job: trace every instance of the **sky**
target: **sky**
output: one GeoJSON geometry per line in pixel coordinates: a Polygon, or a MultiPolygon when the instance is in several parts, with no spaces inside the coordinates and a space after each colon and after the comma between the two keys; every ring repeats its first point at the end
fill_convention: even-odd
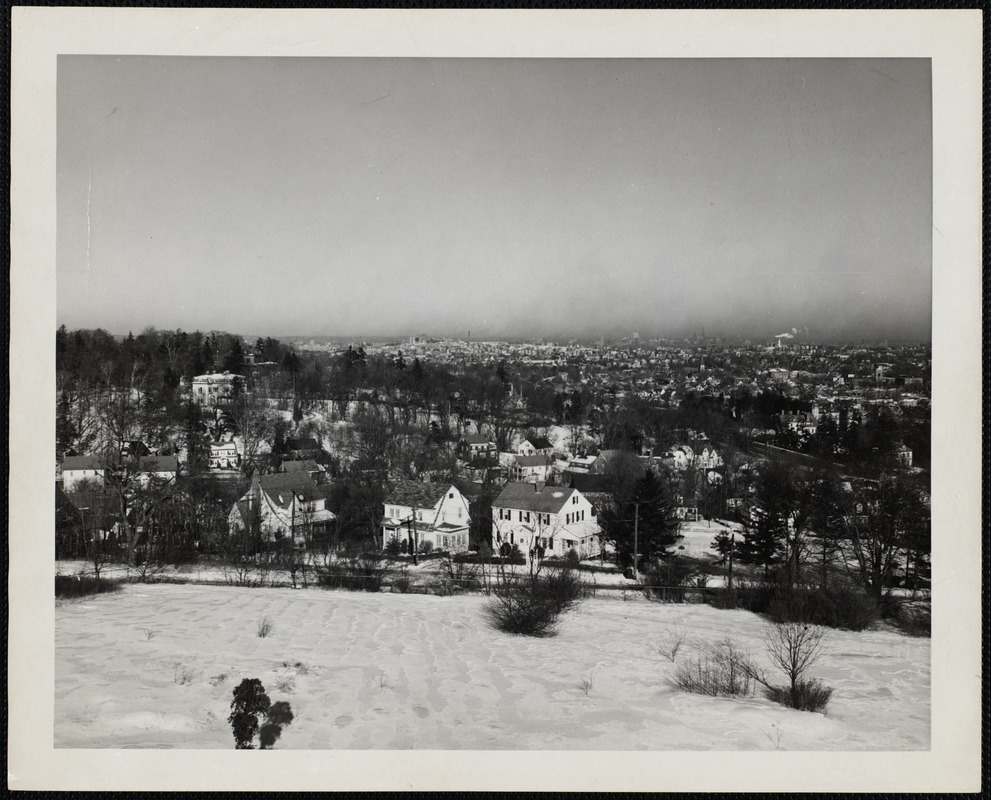
{"type": "Polygon", "coordinates": [[[59,324],[125,333],[146,328],[220,330],[249,335],[559,337],[717,335],[765,338],[796,328],[817,339],[930,339],[932,267],[932,141],[931,76],[929,59],[495,59],[139,57],[59,55],[57,100],[57,316],[59,324]]]}

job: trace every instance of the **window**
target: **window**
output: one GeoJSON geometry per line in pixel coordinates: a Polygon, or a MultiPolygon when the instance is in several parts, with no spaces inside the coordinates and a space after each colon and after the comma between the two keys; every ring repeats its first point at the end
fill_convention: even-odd
{"type": "Polygon", "coordinates": [[[530,513],[528,510],[525,515],[525,520],[526,522],[530,522],[530,513]]]}
{"type": "Polygon", "coordinates": [[[453,499],[454,497],[454,493],[452,492],[450,493],[449,494],[449,499],[453,499]]]}

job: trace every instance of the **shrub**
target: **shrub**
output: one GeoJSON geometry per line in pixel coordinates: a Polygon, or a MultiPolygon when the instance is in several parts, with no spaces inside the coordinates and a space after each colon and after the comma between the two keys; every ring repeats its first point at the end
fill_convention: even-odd
{"type": "Polygon", "coordinates": [[[274,629],[274,624],[271,619],[266,616],[259,620],[257,624],[256,633],[257,637],[262,638],[268,637],[274,629]]]}
{"type": "Polygon", "coordinates": [[[676,661],[679,652],[686,642],[688,637],[688,630],[682,627],[679,627],[669,632],[662,638],[659,648],[659,653],[672,662],[676,661]]]}
{"type": "Polygon", "coordinates": [[[650,564],[645,571],[645,584],[650,587],[644,590],[645,596],[649,599],[680,603],[685,601],[685,588],[693,583],[698,571],[697,565],[688,559],[676,556],[659,563],[650,564]]]}
{"type": "Polygon", "coordinates": [[[766,675],[751,664],[747,665],[749,675],[764,686],[766,696],[774,701],[798,710],[824,712],[833,690],[816,680],[804,677],[810,669],[826,652],[826,631],[822,627],[796,622],[786,622],[767,626],[762,636],[769,659],[789,680],[789,685],[785,687],[776,686],[770,683],[766,675]]]}
{"type": "Polygon", "coordinates": [[[578,574],[573,570],[566,567],[549,573],[535,582],[535,592],[551,606],[556,614],[563,613],[578,603],[586,594],[584,583],[578,574]]]}
{"type": "Polygon", "coordinates": [[[754,693],[755,683],[749,657],[729,639],[707,646],[687,660],[678,665],[673,681],[675,686],[680,690],[710,696],[750,696],[754,693]]]}
{"type": "Polygon", "coordinates": [[[564,557],[566,562],[571,566],[575,566],[579,565],[581,560],[579,554],[571,547],[566,553],[564,557]]]}
{"type": "Polygon", "coordinates": [[[501,587],[494,597],[483,606],[483,612],[492,626],[506,633],[536,637],[548,637],[556,634],[557,612],[547,598],[534,591],[531,585],[520,583],[501,587]]]}
{"type": "Polygon", "coordinates": [[[780,622],[794,622],[857,631],[871,627],[877,620],[880,610],[876,601],[859,588],[846,585],[836,585],[824,589],[804,587],[794,589],[790,597],[780,587],[772,600],[768,611],[773,620],[780,622]]]}
{"type": "Polygon", "coordinates": [[[231,711],[228,720],[232,727],[236,749],[252,749],[252,742],[259,727],[258,715],[268,711],[271,706],[271,702],[260,680],[245,678],[233,691],[233,699],[231,705],[231,711]]]}
{"type": "Polygon", "coordinates": [[[829,701],[833,692],[832,688],[826,686],[818,679],[798,681],[794,688],[774,686],[766,687],[764,691],[767,698],[787,707],[802,711],[825,713],[829,701]]]}
{"type": "Polygon", "coordinates": [[[321,568],[318,574],[318,582],[321,587],[332,589],[343,589],[353,591],[364,591],[377,592],[381,590],[387,570],[376,558],[370,555],[363,555],[358,557],[341,559],[321,568]]]}
{"type": "Polygon", "coordinates": [[[449,554],[446,561],[447,577],[451,584],[461,590],[470,591],[476,591],[482,588],[482,583],[479,576],[482,571],[480,565],[480,557],[470,553],[468,558],[460,559],[449,554]]]}
{"type": "Polygon", "coordinates": [[[928,604],[895,602],[887,615],[890,621],[904,634],[915,637],[931,637],[931,609],[928,604]]]}
{"type": "Polygon", "coordinates": [[[55,576],[55,598],[74,598],[96,594],[119,592],[122,587],[120,582],[86,576],[55,576]]]}
{"type": "Polygon", "coordinates": [[[390,556],[398,556],[401,551],[401,545],[398,539],[392,536],[386,545],[385,552],[390,556]]]}
{"type": "Polygon", "coordinates": [[[413,581],[409,574],[409,566],[403,565],[398,576],[393,579],[392,584],[394,590],[400,593],[409,593],[412,589],[413,585],[413,581]]]}
{"type": "Polygon", "coordinates": [[[709,603],[712,607],[723,610],[734,609],[740,607],[740,600],[735,589],[728,589],[724,591],[716,591],[709,594],[709,603]]]}
{"type": "Polygon", "coordinates": [[[738,607],[754,613],[765,614],[769,612],[777,587],[773,583],[760,581],[737,580],[734,584],[734,588],[732,593],[735,597],[738,607]]]}
{"type": "Polygon", "coordinates": [[[419,543],[418,548],[418,552],[422,554],[430,554],[434,547],[432,542],[424,540],[419,543]]]}

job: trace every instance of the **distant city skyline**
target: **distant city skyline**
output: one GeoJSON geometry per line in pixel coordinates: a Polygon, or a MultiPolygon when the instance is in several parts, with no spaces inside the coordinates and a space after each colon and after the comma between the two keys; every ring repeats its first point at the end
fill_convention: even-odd
{"type": "Polygon", "coordinates": [[[221,330],[286,337],[427,335],[483,339],[513,338],[684,337],[700,332],[763,340],[796,328],[815,340],[931,340],[932,131],[930,62],[925,59],[454,59],[114,57],[59,56],[58,115],[57,322],[72,328],[221,330]]]}

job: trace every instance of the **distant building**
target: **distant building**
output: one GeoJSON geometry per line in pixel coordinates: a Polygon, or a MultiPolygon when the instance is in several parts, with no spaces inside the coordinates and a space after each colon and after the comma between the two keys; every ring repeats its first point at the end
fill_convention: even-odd
{"type": "Polygon", "coordinates": [[[243,389],[244,377],[228,372],[212,373],[194,377],[192,381],[192,400],[197,403],[207,405],[224,405],[237,393],[239,387],[243,389]]]}
{"type": "Polygon", "coordinates": [[[309,437],[291,438],[286,440],[284,449],[286,454],[293,460],[309,459],[315,457],[320,451],[320,444],[315,438],[309,437]]]}
{"type": "Polygon", "coordinates": [[[547,455],[542,453],[535,455],[517,455],[509,469],[509,480],[532,483],[541,482],[546,482],[552,470],[552,459],[547,455]]]}
{"type": "Polygon", "coordinates": [[[517,447],[517,455],[524,456],[545,455],[549,456],[552,455],[554,448],[552,443],[545,437],[528,437],[517,447]]]}
{"type": "Polygon", "coordinates": [[[292,540],[295,545],[303,545],[327,536],[336,517],[327,507],[328,490],[316,484],[308,474],[302,471],[258,476],[255,472],[250,489],[236,502],[229,515],[229,524],[232,530],[254,531],[262,541],[269,543],[284,540],[292,540]]]}
{"type": "Polygon", "coordinates": [[[903,444],[902,444],[894,449],[893,454],[896,462],[905,467],[911,467],[913,462],[913,451],[903,444]]]}
{"type": "Polygon", "coordinates": [[[214,469],[234,469],[238,467],[240,463],[240,456],[235,442],[231,441],[221,443],[211,444],[209,449],[208,464],[209,468],[214,469]]]}
{"type": "Polygon", "coordinates": [[[571,459],[568,464],[567,471],[576,474],[587,474],[592,473],[598,456],[576,456],[571,459]]]}
{"type": "Polygon", "coordinates": [[[312,459],[306,459],[302,460],[287,460],[282,462],[281,467],[281,471],[285,473],[301,472],[306,474],[317,483],[324,483],[326,476],[326,472],[325,468],[312,459]]]}
{"type": "Polygon", "coordinates": [[[581,492],[574,488],[517,482],[507,484],[493,503],[492,509],[493,531],[493,550],[500,550],[504,544],[510,547],[517,545],[527,555],[531,549],[542,548],[546,555],[564,555],[572,549],[582,558],[598,554],[600,547],[599,536],[601,532],[592,504],[581,492]]]}
{"type": "Polygon", "coordinates": [[[423,542],[430,542],[434,548],[456,552],[467,551],[469,542],[469,501],[454,485],[439,483],[426,483],[405,480],[394,483],[386,490],[382,528],[382,545],[385,549],[394,538],[407,551],[411,544],[418,549],[423,542]]]}
{"type": "Polygon", "coordinates": [[[496,443],[492,437],[484,434],[466,434],[459,441],[457,445],[458,454],[463,460],[471,462],[480,461],[497,461],[498,453],[496,443]]]}
{"type": "Polygon", "coordinates": [[[83,482],[95,484],[91,487],[101,492],[105,486],[108,472],[116,475],[116,466],[125,467],[134,478],[136,484],[146,486],[155,481],[162,483],[176,480],[179,468],[177,456],[158,456],[152,455],[125,459],[120,463],[108,468],[106,459],[100,456],[81,456],[65,457],[62,466],[62,489],[67,493],[77,492],[86,487],[83,482]]]}
{"type": "Polygon", "coordinates": [[[62,464],[62,488],[64,492],[71,493],[79,490],[81,484],[85,482],[93,482],[103,486],[105,478],[105,469],[101,458],[97,456],[66,456],[62,464]]]}

